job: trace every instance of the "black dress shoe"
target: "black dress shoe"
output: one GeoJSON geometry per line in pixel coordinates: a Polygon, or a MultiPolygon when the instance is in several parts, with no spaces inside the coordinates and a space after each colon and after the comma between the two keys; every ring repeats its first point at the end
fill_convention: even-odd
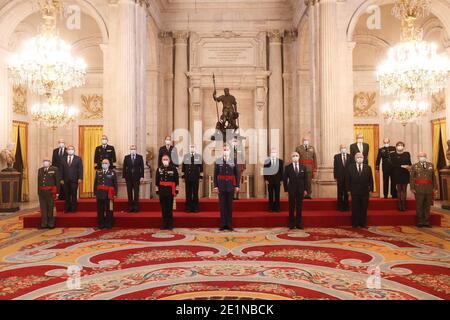
{"type": "Polygon", "coordinates": [[[426,228],[432,228],[432,226],[428,224],[423,226],[426,228]]]}
{"type": "Polygon", "coordinates": [[[289,226],[290,231],[291,230],[295,229],[295,227],[293,226],[289,226]]]}
{"type": "Polygon", "coordinates": [[[218,231],[223,231],[227,229],[223,227],[222,227],[218,229],[220,230],[218,231]]]}
{"type": "Polygon", "coordinates": [[[296,228],[302,230],[303,228],[303,226],[301,225],[297,225],[296,228]]]}
{"type": "Polygon", "coordinates": [[[227,229],[230,231],[234,231],[235,230],[231,227],[227,229]]]}
{"type": "Polygon", "coordinates": [[[362,225],[364,226],[359,226],[364,229],[368,229],[368,226],[366,225],[362,225]]]}
{"type": "Polygon", "coordinates": [[[48,226],[48,229],[55,229],[55,226],[48,226]]]}

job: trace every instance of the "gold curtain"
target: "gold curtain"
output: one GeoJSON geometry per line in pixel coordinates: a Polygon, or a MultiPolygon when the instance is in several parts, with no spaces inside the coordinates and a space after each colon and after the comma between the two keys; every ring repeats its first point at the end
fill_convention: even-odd
{"type": "MultiPolygon", "coordinates": [[[[438,119],[432,121],[432,162],[434,166],[435,170],[435,175],[439,180],[438,163],[439,152],[440,146],[439,141],[440,134],[442,141],[442,145],[445,155],[448,149],[446,141],[446,119],[438,119]]],[[[437,198],[440,198],[440,183],[438,183],[438,187],[437,198]]]]}
{"type": "Polygon", "coordinates": [[[358,134],[362,134],[364,138],[365,143],[369,144],[369,149],[368,162],[372,170],[373,177],[374,183],[374,193],[378,191],[377,185],[377,181],[375,171],[376,154],[378,149],[378,125],[367,125],[364,124],[360,125],[354,125],[354,141],[356,141],[356,137],[358,134]]]}
{"type": "Polygon", "coordinates": [[[14,143],[14,155],[16,155],[18,138],[20,138],[22,158],[23,164],[22,186],[21,191],[21,201],[29,201],[29,184],[28,161],[28,157],[27,153],[28,145],[28,124],[23,122],[13,121],[13,125],[12,140],[14,143]]]}
{"type": "Polygon", "coordinates": [[[94,196],[93,190],[93,186],[95,177],[95,172],[94,155],[96,147],[101,144],[101,139],[103,132],[103,126],[79,126],[79,136],[80,156],[83,161],[83,181],[81,187],[80,194],[80,198],[89,198],[94,196]]]}

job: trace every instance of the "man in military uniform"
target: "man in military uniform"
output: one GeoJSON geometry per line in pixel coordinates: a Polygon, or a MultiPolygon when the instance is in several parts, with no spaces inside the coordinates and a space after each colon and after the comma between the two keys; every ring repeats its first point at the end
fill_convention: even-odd
{"type": "Polygon", "coordinates": [[[162,213],[162,223],[161,230],[171,230],[173,227],[173,203],[174,199],[178,193],[179,177],[177,169],[173,163],[171,163],[170,158],[167,154],[162,157],[162,165],[157,169],[156,174],[156,179],[155,184],[157,187],[157,193],[159,196],[162,213]]]}
{"type": "Polygon", "coordinates": [[[430,208],[433,201],[433,193],[435,193],[437,189],[437,183],[434,171],[434,167],[432,163],[427,161],[427,154],[424,152],[420,152],[418,156],[419,161],[412,166],[410,174],[410,190],[414,193],[416,201],[416,222],[418,227],[426,227],[431,228],[429,221],[430,208]]]}
{"type": "Polygon", "coordinates": [[[177,169],[179,164],[178,153],[177,148],[173,146],[172,140],[170,136],[166,136],[165,139],[165,145],[160,147],[158,157],[158,167],[162,166],[162,157],[165,155],[169,156],[169,158],[172,164],[173,164],[177,169]]]}
{"type": "MultiPolygon", "coordinates": [[[[243,181],[243,173],[246,169],[245,156],[242,141],[240,143],[237,137],[233,137],[232,141],[232,145],[233,159],[239,170],[241,179],[241,184],[243,181]]],[[[240,188],[236,191],[235,191],[233,199],[235,200],[239,200],[239,198],[240,188]]]]}
{"type": "Polygon", "coordinates": [[[397,194],[396,185],[393,178],[393,174],[391,156],[396,151],[395,147],[390,145],[390,139],[386,137],[383,141],[383,147],[379,149],[376,162],[376,170],[378,175],[381,160],[382,161],[383,181],[383,188],[384,198],[388,198],[389,190],[389,182],[390,180],[391,194],[392,198],[397,198],[397,194]]]}
{"type": "Polygon", "coordinates": [[[110,164],[110,168],[113,169],[115,168],[114,164],[116,161],[116,155],[114,147],[110,145],[108,145],[108,139],[106,135],[102,135],[102,143],[101,145],[96,147],[94,157],[94,162],[96,165],[95,169],[100,170],[102,169],[102,162],[104,159],[108,159],[110,164]]]}
{"type": "Polygon", "coordinates": [[[41,229],[48,228],[52,229],[55,227],[54,206],[54,201],[60,189],[60,176],[59,169],[55,166],[51,165],[50,158],[44,158],[43,162],[43,166],[38,171],[38,192],[41,216],[41,229]]]}
{"type": "Polygon", "coordinates": [[[97,203],[97,209],[98,227],[101,229],[107,228],[110,229],[113,227],[114,220],[113,215],[113,210],[114,200],[117,194],[118,188],[117,178],[116,174],[114,170],[110,168],[110,164],[108,159],[103,159],[101,169],[97,170],[94,183],[94,189],[96,197],[97,203]]]}
{"type": "Polygon", "coordinates": [[[297,147],[295,151],[299,154],[299,163],[305,166],[307,171],[307,186],[308,194],[303,198],[308,199],[312,199],[311,194],[311,184],[312,178],[314,178],[317,167],[316,168],[317,163],[315,150],[313,146],[311,146],[309,138],[305,137],[303,140],[303,144],[297,147]]]}
{"type": "Polygon", "coordinates": [[[216,160],[214,171],[214,191],[219,193],[220,213],[221,218],[220,227],[220,232],[227,229],[231,231],[233,230],[232,225],[232,212],[233,196],[234,192],[239,190],[240,184],[240,174],[239,169],[232,158],[230,152],[230,146],[226,144],[223,148],[223,157],[216,160]]]}
{"type": "Polygon", "coordinates": [[[182,166],[182,170],[183,176],[181,177],[185,180],[186,198],[186,212],[199,212],[199,198],[198,194],[199,188],[199,180],[204,178],[202,177],[203,171],[203,164],[201,155],[195,152],[195,146],[190,144],[190,152],[184,155],[182,166]]]}

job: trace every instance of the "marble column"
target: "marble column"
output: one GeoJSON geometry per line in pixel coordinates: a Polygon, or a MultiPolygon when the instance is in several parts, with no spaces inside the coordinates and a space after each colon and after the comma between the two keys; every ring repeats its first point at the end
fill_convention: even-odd
{"type": "MultiPolygon", "coordinates": [[[[174,80],[174,130],[183,129],[188,130],[189,112],[188,103],[189,99],[188,94],[188,79],[186,73],[188,70],[188,60],[187,43],[189,35],[188,32],[182,31],[174,31],[175,45],[175,57],[174,80]]],[[[173,138],[178,139],[178,136],[173,138]]]]}
{"type": "Polygon", "coordinates": [[[251,163],[255,163],[254,180],[254,188],[255,196],[260,198],[265,196],[265,184],[262,173],[264,160],[267,155],[268,147],[267,143],[268,139],[267,131],[265,130],[267,122],[267,79],[269,75],[269,71],[256,77],[255,101],[254,118],[255,136],[250,138],[256,139],[247,142],[253,147],[256,141],[257,146],[256,155],[256,159],[250,158],[255,154],[250,152],[250,157],[248,161],[251,163]]]}
{"type": "Polygon", "coordinates": [[[297,77],[295,65],[295,47],[297,34],[296,30],[286,31],[283,40],[283,80],[284,102],[284,113],[283,117],[284,123],[283,122],[284,130],[284,155],[280,154],[284,159],[288,159],[291,151],[295,149],[296,139],[294,135],[295,129],[295,123],[291,123],[294,116],[294,112],[293,108],[295,108],[297,102],[296,95],[296,79],[297,77]]]}
{"type": "Polygon", "coordinates": [[[338,117],[339,77],[338,78],[339,64],[336,60],[336,52],[338,52],[337,21],[337,7],[336,0],[323,0],[319,2],[320,20],[319,41],[319,72],[320,94],[320,125],[318,162],[318,176],[314,184],[314,195],[320,197],[328,197],[335,196],[335,182],[333,176],[333,157],[339,144],[338,117]]]}
{"type": "Polygon", "coordinates": [[[284,155],[283,141],[284,143],[283,116],[283,89],[282,66],[282,34],[280,30],[272,30],[268,32],[269,42],[269,69],[271,73],[269,80],[269,101],[268,108],[269,130],[269,148],[274,147],[278,149],[280,155],[284,155]],[[274,130],[278,130],[278,135],[274,130]]]}
{"type": "Polygon", "coordinates": [[[12,118],[11,93],[11,85],[8,77],[7,60],[10,54],[10,52],[4,48],[0,48],[0,150],[6,147],[7,144],[11,142],[12,118]]]}
{"type": "MultiPolygon", "coordinates": [[[[448,82],[447,87],[444,92],[445,97],[446,109],[445,107],[446,125],[446,130],[447,140],[449,140],[450,138],[450,82],[448,82]]],[[[450,47],[449,47],[447,48],[446,49],[447,56],[450,60],[450,47]]],[[[447,164],[449,164],[449,162],[447,159],[447,164]]]]}

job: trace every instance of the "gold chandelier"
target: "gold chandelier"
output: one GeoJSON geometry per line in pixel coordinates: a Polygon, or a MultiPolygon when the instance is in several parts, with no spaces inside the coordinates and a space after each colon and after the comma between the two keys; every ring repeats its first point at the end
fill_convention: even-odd
{"type": "Polygon", "coordinates": [[[413,98],[409,98],[405,98],[397,99],[390,103],[386,103],[381,109],[383,115],[386,120],[394,120],[400,123],[404,126],[408,123],[416,121],[427,113],[429,108],[429,103],[426,101],[418,101],[413,98]]]}
{"type": "Polygon", "coordinates": [[[415,23],[418,18],[426,16],[429,12],[430,0],[396,0],[393,10],[393,15],[401,20],[402,35],[401,42],[389,50],[388,57],[378,68],[377,75],[377,79],[380,83],[380,91],[382,95],[395,97],[403,100],[415,98],[423,99],[427,98],[445,88],[450,77],[450,60],[443,55],[437,54],[437,46],[433,43],[429,43],[422,40],[422,30],[416,28],[415,23]]]}
{"type": "Polygon", "coordinates": [[[57,96],[70,89],[84,85],[86,73],[86,64],[82,59],[73,57],[71,53],[71,46],[59,37],[56,26],[57,14],[61,12],[62,6],[60,0],[37,0],[44,21],[41,28],[41,33],[26,42],[23,51],[11,57],[8,64],[11,79],[14,84],[27,86],[31,92],[41,95],[47,94],[57,96]]]}
{"type": "Polygon", "coordinates": [[[36,104],[32,106],[31,110],[31,114],[34,121],[37,121],[54,130],[59,127],[65,126],[69,124],[75,120],[79,114],[79,110],[77,108],[65,106],[63,100],[61,96],[49,96],[46,102],[42,104],[36,104]]]}

